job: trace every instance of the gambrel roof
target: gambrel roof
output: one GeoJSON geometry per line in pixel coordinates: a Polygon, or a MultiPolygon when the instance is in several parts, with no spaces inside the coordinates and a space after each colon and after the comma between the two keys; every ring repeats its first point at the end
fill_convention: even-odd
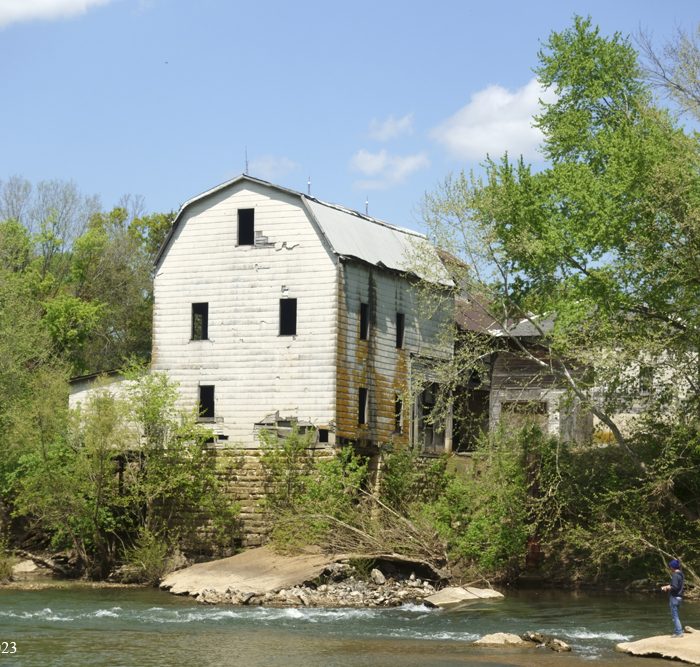
{"type": "Polygon", "coordinates": [[[246,181],[297,197],[333,253],[342,258],[354,259],[391,270],[413,274],[425,280],[446,285],[453,284],[434,248],[423,235],[415,231],[395,226],[341,206],[324,202],[308,195],[243,174],[190,199],[182,205],[166,238],[155,259],[156,266],[167,249],[186,211],[193,205],[227,188],[246,181]]]}

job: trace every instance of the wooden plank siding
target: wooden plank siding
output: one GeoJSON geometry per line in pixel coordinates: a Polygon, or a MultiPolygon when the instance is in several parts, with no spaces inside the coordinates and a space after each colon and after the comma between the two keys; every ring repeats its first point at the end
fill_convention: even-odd
{"type": "Polygon", "coordinates": [[[511,418],[504,414],[521,405],[523,410],[536,410],[542,405],[542,415],[535,420],[543,425],[546,432],[568,441],[585,442],[590,438],[593,426],[592,415],[588,410],[582,410],[579,401],[570,395],[563,380],[554,373],[557,362],[549,357],[546,349],[532,344],[529,351],[537,358],[545,362],[549,366],[544,368],[521,353],[506,351],[499,352],[495,357],[492,368],[490,404],[490,429],[496,429],[503,415],[507,421],[511,418]]]}
{"type": "Polygon", "coordinates": [[[229,437],[230,444],[255,447],[254,424],[276,411],[283,417],[299,418],[325,428],[333,421],[335,405],[336,258],[324,245],[298,198],[280,191],[244,180],[192,204],[185,213],[157,268],[154,287],[154,318],[153,369],[163,370],[180,383],[180,406],[191,410],[197,405],[199,385],[215,385],[215,431],[229,437]],[[237,210],[251,207],[255,212],[255,231],[268,237],[267,247],[237,246],[237,210]],[[279,300],[285,297],[297,299],[297,335],[279,336],[279,300]],[[191,340],[191,303],[208,302],[208,340],[191,340]]]}
{"type": "Polygon", "coordinates": [[[445,320],[450,314],[446,311],[434,319],[420,320],[417,293],[411,281],[405,276],[357,261],[343,261],[340,265],[338,279],[338,346],[337,369],[336,436],[353,440],[366,440],[376,444],[391,443],[397,446],[407,446],[410,440],[411,400],[409,389],[409,380],[412,358],[422,355],[446,357],[451,351],[438,343],[438,333],[445,320]],[[370,332],[367,341],[360,338],[360,310],[362,302],[370,305],[370,332]],[[360,387],[367,387],[369,401],[366,426],[358,424],[360,387]],[[400,350],[396,346],[396,312],[405,313],[405,322],[403,346],[400,350]],[[403,426],[401,434],[395,431],[395,402],[398,395],[403,402],[403,426]]]}

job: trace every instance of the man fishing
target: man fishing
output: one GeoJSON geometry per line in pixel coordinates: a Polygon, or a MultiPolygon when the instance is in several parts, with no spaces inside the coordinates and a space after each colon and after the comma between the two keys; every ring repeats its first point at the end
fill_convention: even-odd
{"type": "Polygon", "coordinates": [[[681,565],[679,559],[673,559],[667,564],[671,572],[671,582],[660,589],[669,593],[669,605],[674,626],[674,633],[670,636],[675,637],[683,637],[683,628],[679,616],[679,610],[682,600],[684,585],[684,575],[681,569],[681,565]]]}

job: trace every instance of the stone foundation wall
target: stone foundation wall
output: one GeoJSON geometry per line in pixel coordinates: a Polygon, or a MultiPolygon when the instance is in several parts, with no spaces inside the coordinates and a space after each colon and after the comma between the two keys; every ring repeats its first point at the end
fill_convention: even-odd
{"type": "MultiPolygon", "coordinates": [[[[261,461],[262,449],[257,449],[221,448],[216,451],[218,474],[224,485],[224,492],[231,502],[238,502],[241,508],[240,515],[241,547],[260,546],[266,542],[270,527],[269,520],[265,515],[262,504],[265,494],[265,473],[261,461]]],[[[332,447],[327,448],[316,448],[312,450],[315,457],[320,459],[331,458],[336,454],[332,447]]]]}

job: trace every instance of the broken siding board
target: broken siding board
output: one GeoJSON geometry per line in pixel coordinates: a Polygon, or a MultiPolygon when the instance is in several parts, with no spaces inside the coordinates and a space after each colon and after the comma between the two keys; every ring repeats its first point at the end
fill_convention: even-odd
{"type": "Polygon", "coordinates": [[[229,436],[229,443],[254,446],[253,425],[274,411],[320,424],[329,424],[334,417],[335,311],[335,261],[322,244],[298,199],[270,188],[244,182],[203,201],[196,202],[185,215],[159,265],[156,277],[154,319],[154,366],[165,369],[180,382],[183,408],[195,405],[198,383],[216,385],[216,427],[229,436]],[[237,210],[242,207],[255,209],[255,232],[264,234],[273,247],[236,246],[237,210]],[[190,341],[190,302],[209,302],[209,341],[190,341]],[[285,296],[298,299],[297,336],[279,336],[279,300],[285,296]]]}

